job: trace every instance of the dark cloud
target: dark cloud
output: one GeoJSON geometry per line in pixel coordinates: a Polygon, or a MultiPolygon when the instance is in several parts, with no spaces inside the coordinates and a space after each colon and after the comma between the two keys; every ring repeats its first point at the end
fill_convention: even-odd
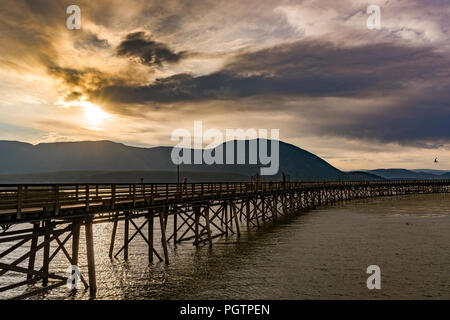
{"type": "Polygon", "coordinates": [[[448,70],[450,64],[448,60],[436,53],[433,47],[412,47],[389,44],[365,45],[357,47],[338,47],[328,43],[302,41],[238,55],[221,71],[207,75],[196,77],[186,74],[180,74],[164,79],[160,79],[149,85],[137,86],[117,85],[101,89],[96,95],[119,103],[139,103],[152,102],[165,103],[220,99],[231,99],[261,95],[287,95],[325,97],[344,96],[351,97],[372,95],[381,96],[389,92],[403,88],[413,81],[435,81],[435,77],[443,70],[448,70]]]}
{"type": "Polygon", "coordinates": [[[241,100],[253,97],[261,102],[261,109],[267,109],[267,101],[274,101],[274,97],[279,97],[281,102],[268,107],[275,108],[310,119],[315,125],[310,130],[316,134],[388,142],[396,142],[428,148],[438,147],[443,140],[450,140],[450,89],[448,71],[450,67],[449,59],[430,46],[410,46],[391,44],[362,45],[357,47],[341,47],[317,41],[302,41],[251,52],[247,52],[237,55],[221,71],[198,77],[187,74],[181,74],[158,80],[146,86],[133,86],[123,83],[105,87],[90,93],[94,96],[120,104],[159,105],[178,103],[209,102],[209,106],[214,109],[214,101],[223,100],[230,101],[231,108],[240,109],[244,108],[241,100]],[[326,106],[324,98],[336,97],[348,100],[350,105],[326,106]],[[311,110],[304,104],[293,104],[288,106],[281,101],[287,97],[294,100],[312,99],[311,110]],[[364,112],[364,101],[371,101],[380,100],[380,108],[371,103],[371,108],[364,112]]]}
{"type": "Polygon", "coordinates": [[[321,125],[316,126],[315,131],[319,134],[347,137],[355,139],[372,140],[380,142],[397,142],[401,144],[423,148],[439,148],[450,140],[450,91],[434,90],[428,92],[429,96],[424,96],[418,97],[413,94],[392,105],[388,109],[370,110],[365,113],[350,113],[347,117],[337,116],[321,125]]]}
{"type": "Polygon", "coordinates": [[[151,66],[155,65],[159,66],[165,63],[176,63],[185,57],[187,53],[183,51],[183,52],[176,53],[173,51],[165,44],[154,40],[144,32],[129,33],[126,38],[119,45],[116,50],[118,55],[133,58],[143,64],[151,66]]]}

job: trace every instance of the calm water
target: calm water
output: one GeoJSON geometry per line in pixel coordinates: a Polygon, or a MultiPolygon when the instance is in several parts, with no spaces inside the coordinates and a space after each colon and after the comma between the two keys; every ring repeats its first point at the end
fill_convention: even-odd
{"type": "MultiPolygon", "coordinates": [[[[422,195],[360,200],[309,211],[250,232],[246,232],[238,239],[234,237],[218,239],[212,249],[205,247],[197,249],[188,243],[169,249],[171,263],[168,267],[160,262],[148,267],[147,260],[147,249],[143,240],[133,241],[130,250],[129,263],[118,260],[111,262],[108,258],[108,244],[112,225],[95,225],[98,299],[354,299],[358,298],[369,299],[450,299],[450,195],[422,195]],[[366,286],[366,267],[373,264],[380,265],[382,289],[369,291],[366,286]]],[[[51,299],[71,299],[66,288],[62,287],[38,298],[51,299]]],[[[53,265],[53,270],[65,270],[69,264],[61,258],[58,265],[53,265]]],[[[89,299],[89,294],[80,290],[74,299],[89,299]]],[[[13,272],[1,279],[3,283],[12,281],[13,272]]],[[[4,298],[24,291],[16,291],[0,297],[4,298]]],[[[81,269],[86,272],[86,262],[81,260],[81,269]]],[[[121,244],[120,232],[116,243],[121,244]]]]}

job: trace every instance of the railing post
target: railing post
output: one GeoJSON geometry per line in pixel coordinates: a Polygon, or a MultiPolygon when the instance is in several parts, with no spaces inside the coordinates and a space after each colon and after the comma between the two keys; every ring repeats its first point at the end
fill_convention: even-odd
{"type": "Polygon", "coordinates": [[[111,207],[113,210],[115,206],[116,192],[116,186],[117,185],[113,184],[111,186],[111,207]]]}
{"type": "Polygon", "coordinates": [[[22,206],[22,186],[20,185],[18,186],[17,195],[17,213],[16,218],[19,219],[21,218],[22,206]]]}
{"type": "Polygon", "coordinates": [[[151,184],[151,195],[150,204],[153,204],[154,192],[154,184],[151,184]]]}
{"type": "Polygon", "coordinates": [[[86,208],[86,212],[89,212],[90,210],[90,188],[89,184],[86,184],[85,190],[86,204],[85,202],[86,208]]]}
{"type": "MultiPolygon", "coordinates": [[[[60,203],[59,196],[59,185],[55,185],[54,188],[55,205],[54,211],[56,216],[57,215],[59,214],[59,206],[60,208],[59,201],[60,203]]],[[[78,200],[78,197],[77,198],[78,200]]]]}

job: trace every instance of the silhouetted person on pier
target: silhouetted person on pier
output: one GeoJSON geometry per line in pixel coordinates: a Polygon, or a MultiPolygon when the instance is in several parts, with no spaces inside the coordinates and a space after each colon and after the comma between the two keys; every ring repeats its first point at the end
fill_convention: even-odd
{"type": "Polygon", "coordinates": [[[188,178],[184,177],[183,182],[183,192],[187,193],[187,179],[188,178]]]}

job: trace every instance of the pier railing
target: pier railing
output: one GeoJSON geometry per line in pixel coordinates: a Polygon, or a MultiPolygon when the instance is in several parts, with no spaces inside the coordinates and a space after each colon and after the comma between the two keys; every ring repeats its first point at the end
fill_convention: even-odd
{"type": "Polygon", "coordinates": [[[292,190],[314,188],[352,187],[371,186],[393,186],[413,184],[418,185],[431,185],[448,184],[450,180],[409,180],[399,181],[365,181],[303,182],[299,181],[279,182],[234,182],[212,183],[137,183],[115,184],[21,184],[17,185],[11,184],[0,184],[0,213],[27,212],[57,212],[64,209],[77,208],[84,208],[88,213],[93,208],[99,210],[113,210],[119,205],[135,206],[139,207],[164,203],[174,203],[206,199],[234,197],[264,193],[282,192],[292,190]]]}

